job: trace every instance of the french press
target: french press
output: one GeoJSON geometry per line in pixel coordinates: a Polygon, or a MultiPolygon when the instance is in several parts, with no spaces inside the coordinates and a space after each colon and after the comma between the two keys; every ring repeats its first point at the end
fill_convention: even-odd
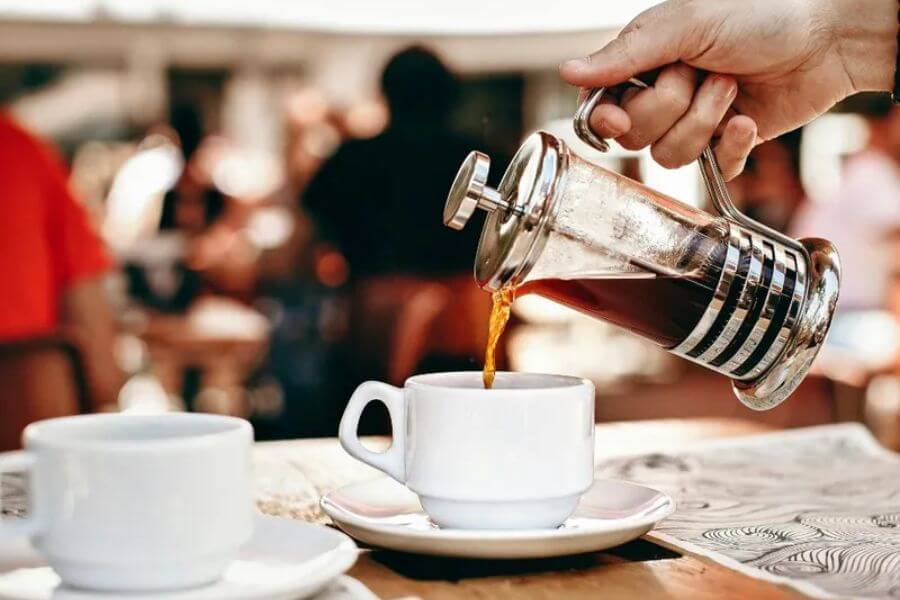
{"type": "MultiPolygon", "coordinates": [[[[474,270],[478,285],[491,292],[512,285],[547,297],[626,328],[652,340],[673,353],[730,377],[737,397],[750,408],[762,410],[777,406],[801,383],[826,336],[838,298],[840,275],[839,256],[830,241],[811,238],[794,240],[747,217],[734,207],[712,150],[707,146],[699,160],[702,175],[718,217],[711,215],[578,157],[560,138],[541,130],[528,137],[515,155],[496,190],[487,185],[490,157],[473,151],[463,163],[453,183],[444,210],[444,224],[461,230],[477,207],[488,212],[479,243],[474,270]]],[[[609,145],[588,127],[588,117],[605,93],[604,87],[591,90],[575,113],[574,125],[577,136],[596,149],[607,152],[609,145]]],[[[634,79],[629,82],[645,88],[645,83],[634,79]]]]}

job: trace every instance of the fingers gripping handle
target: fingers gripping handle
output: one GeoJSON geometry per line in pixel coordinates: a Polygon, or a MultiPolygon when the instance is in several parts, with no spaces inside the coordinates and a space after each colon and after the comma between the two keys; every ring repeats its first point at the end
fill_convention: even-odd
{"type": "Polygon", "coordinates": [[[406,403],[402,389],[381,382],[369,381],[361,384],[354,392],[345,410],[339,426],[339,439],[342,446],[351,456],[384,472],[403,484],[405,480],[406,403]],[[371,402],[379,399],[386,405],[390,416],[393,438],[391,446],[383,452],[374,452],[365,448],[359,439],[357,432],[360,417],[365,407],[371,402]]]}
{"type": "MultiPolygon", "coordinates": [[[[740,221],[746,218],[734,206],[711,147],[707,146],[699,158],[701,173],[715,207],[721,215],[740,221]]],[[[598,136],[590,127],[589,122],[590,116],[606,93],[607,88],[602,87],[589,89],[586,95],[577,108],[573,121],[573,125],[576,133],[580,139],[592,147],[606,153],[609,149],[608,141],[598,136]]],[[[630,78],[627,84],[640,88],[647,88],[648,84],[636,78],[630,78]]]]}
{"type": "MultiPolygon", "coordinates": [[[[698,158],[701,174],[713,204],[719,214],[736,222],[751,230],[767,236],[805,255],[805,250],[799,242],[748,217],[735,207],[711,147],[707,146],[698,158]]],[[[581,140],[598,150],[606,153],[609,149],[608,142],[596,134],[589,126],[589,117],[604,96],[607,88],[590,88],[577,108],[573,121],[575,132],[581,140]]],[[[647,88],[648,84],[636,78],[630,78],[627,84],[640,88],[647,88]]]]}
{"type": "MultiPolygon", "coordinates": [[[[6,518],[0,519],[0,538],[34,535],[39,530],[37,518],[33,513],[20,518],[6,518]]],[[[0,453],[0,475],[11,472],[28,472],[30,483],[34,459],[33,455],[23,451],[0,453]]],[[[29,501],[30,511],[34,510],[34,501],[29,501]]],[[[27,492],[29,499],[33,498],[33,491],[27,492]]]]}
{"type": "MultiPolygon", "coordinates": [[[[589,119],[591,114],[605,94],[607,88],[603,87],[588,89],[584,98],[580,103],[576,111],[573,121],[573,125],[576,133],[580,139],[592,147],[602,152],[606,152],[610,149],[607,141],[596,135],[589,125],[589,119]]],[[[639,88],[645,88],[649,86],[639,79],[631,78],[628,83],[639,88]]]]}

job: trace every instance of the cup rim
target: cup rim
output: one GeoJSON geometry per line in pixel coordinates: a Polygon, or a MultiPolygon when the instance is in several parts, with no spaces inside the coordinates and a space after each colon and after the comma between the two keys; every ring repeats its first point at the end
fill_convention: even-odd
{"type": "Polygon", "coordinates": [[[173,413],[139,414],[117,413],[75,415],[41,420],[27,426],[22,436],[26,450],[37,448],[54,448],[70,450],[128,451],[132,452],[149,451],[154,453],[168,449],[183,449],[187,447],[202,447],[236,435],[253,438],[253,428],[247,420],[232,416],[200,413],[173,413]],[[73,428],[95,424],[136,423],[140,421],[178,423],[210,427],[205,431],[198,427],[197,432],[187,433],[183,435],[136,439],[101,439],[71,435],[73,428]]]}
{"type": "Polygon", "coordinates": [[[483,371],[448,371],[413,375],[405,381],[404,387],[414,386],[445,390],[462,391],[469,393],[495,394],[499,393],[510,394],[526,394],[538,391],[556,391],[587,386],[593,387],[593,383],[588,379],[574,376],[557,374],[510,371],[497,371],[496,376],[501,379],[514,378],[514,379],[531,378],[538,380],[542,379],[548,381],[549,385],[544,385],[525,387],[496,387],[488,390],[480,386],[474,387],[470,386],[436,383],[432,380],[455,378],[476,378],[480,383],[483,371]]]}

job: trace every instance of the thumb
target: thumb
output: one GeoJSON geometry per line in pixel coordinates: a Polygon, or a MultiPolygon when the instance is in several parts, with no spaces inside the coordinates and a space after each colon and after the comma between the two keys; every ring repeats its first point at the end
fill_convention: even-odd
{"type": "Polygon", "coordinates": [[[678,61],[686,45],[686,39],[691,27],[676,15],[668,14],[667,19],[652,9],[637,17],[614,39],[601,49],[587,57],[569,60],[560,65],[560,76],[570,84],[583,87],[614,86],[640,74],[678,61]]]}

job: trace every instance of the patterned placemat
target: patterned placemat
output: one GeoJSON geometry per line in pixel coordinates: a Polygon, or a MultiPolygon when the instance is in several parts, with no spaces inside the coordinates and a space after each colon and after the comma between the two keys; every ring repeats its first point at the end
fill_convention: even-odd
{"type": "Polygon", "coordinates": [[[856,424],[839,424],[700,443],[673,453],[659,452],[610,459],[598,464],[597,475],[640,482],[672,494],[677,503],[677,511],[650,534],[651,538],[680,551],[699,555],[757,578],[791,586],[804,593],[818,597],[900,598],[900,456],[881,448],[865,428],[856,424]]]}

